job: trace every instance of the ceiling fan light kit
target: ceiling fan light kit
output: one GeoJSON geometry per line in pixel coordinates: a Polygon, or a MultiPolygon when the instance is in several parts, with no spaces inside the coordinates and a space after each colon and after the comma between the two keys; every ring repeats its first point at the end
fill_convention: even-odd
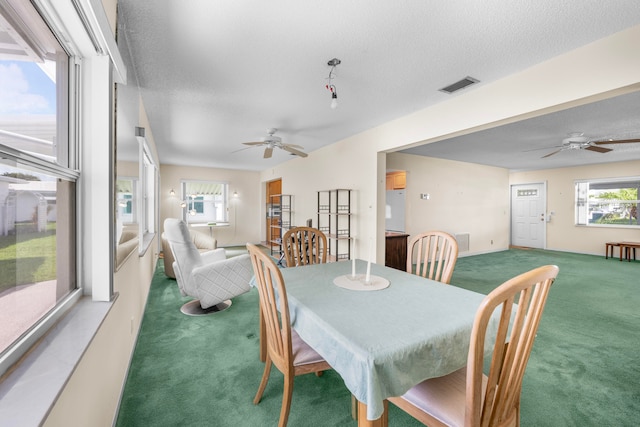
{"type": "Polygon", "coordinates": [[[274,148],[278,148],[300,157],[307,157],[308,155],[300,150],[304,148],[294,144],[288,144],[282,143],[282,138],[275,135],[278,129],[274,128],[269,128],[267,131],[267,136],[261,138],[261,141],[253,142],[245,142],[244,145],[253,146],[265,146],[265,150],[263,156],[263,158],[267,159],[272,157],[273,151],[274,148]]]}

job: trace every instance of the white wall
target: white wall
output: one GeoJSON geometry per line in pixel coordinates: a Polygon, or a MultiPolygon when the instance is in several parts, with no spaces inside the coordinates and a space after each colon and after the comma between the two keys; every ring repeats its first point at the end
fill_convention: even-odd
{"type": "Polygon", "coordinates": [[[130,177],[138,177],[139,171],[139,164],[135,162],[125,161],[117,161],[117,176],[130,177]]]}
{"type": "MultiPolygon", "coordinates": [[[[181,180],[218,181],[226,181],[229,185],[230,196],[235,191],[240,195],[236,198],[230,197],[229,204],[229,227],[214,227],[214,236],[218,242],[218,246],[244,245],[248,242],[255,243],[261,242],[260,227],[263,222],[264,200],[260,195],[260,184],[258,172],[222,169],[161,165],[160,170],[161,181],[160,190],[160,227],[162,231],[165,218],[181,218],[180,197],[181,180]],[[172,197],[169,193],[172,188],[176,192],[172,197]]],[[[210,232],[207,228],[199,231],[210,232]]]]}
{"type": "MultiPolygon", "coordinates": [[[[336,189],[354,189],[352,196],[352,234],[355,238],[356,246],[356,254],[364,254],[368,252],[368,239],[375,236],[371,231],[376,229],[377,214],[376,213],[378,198],[376,191],[377,161],[377,153],[372,150],[368,141],[363,139],[355,141],[343,141],[313,152],[306,158],[296,158],[277,167],[262,172],[260,176],[263,183],[281,177],[282,181],[282,194],[293,194],[293,216],[292,225],[304,225],[307,218],[312,218],[314,226],[317,226],[317,191],[336,189]]],[[[261,234],[265,235],[265,221],[262,221],[261,234]]],[[[265,188],[262,184],[262,200],[265,199],[265,188]]],[[[261,207],[263,215],[265,207],[261,207]]]]}
{"type": "Polygon", "coordinates": [[[150,284],[157,260],[157,251],[148,250],[142,258],[134,254],[128,258],[114,275],[114,289],[119,294],[110,311],[56,402],[43,425],[52,427],[67,426],[111,426],[117,413],[120,397],[137,337],[148,294],[150,284]]]}
{"type": "MultiPolygon", "coordinates": [[[[93,338],[88,348],[43,423],[44,426],[109,426],[113,424],[144,310],[158,255],[157,237],[143,256],[134,254],[126,259],[117,272],[100,270],[93,273],[105,275],[107,280],[113,273],[113,286],[117,296],[110,311],[93,338]]],[[[90,218],[100,232],[100,236],[85,236],[93,246],[86,246],[88,252],[95,246],[108,249],[109,231],[108,209],[103,207],[98,214],[90,218]]],[[[147,129],[146,139],[155,154],[155,143],[144,107],[140,105],[137,125],[147,129]]],[[[89,165],[95,164],[104,167],[109,156],[97,152],[90,152],[89,165]]],[[[92,259],[101,265],[109,265],[107,258],[112,255],[107,253],[92,251],[92,259]]],[[[103,0],[105,10],[111,19],[115,19],[116,0],[103,0]]],[[[138,176],[137,164],[121,164],[122,171],[129,176],[138,176]]],[[[96,192],[93,196],[108,204],[109,191],[96,192]]],[[[106,75],[100,75],[96,81],[103,82],[105,90],[111,89],[106,75]]],[[[101,184],[107,187],[108,181],[103,174],[101,184]]],[[[106,108],[103,100],[99,109],[106,108]]],[[[94,141],[102,142],[104,137],[94,141]]]]}
{"type": "Polygon", "coordinates": [[[411,236],[427,230],[442,230],[452,234],[469,233],[469,252],[459,254],[462,256],[507,249],[509,245],[509,173],[507,169],[399,153],[387,154],[387,168],[407,171],[406,201],[407,205],[406,230],[411,236]],[[431,197],[427,200],[420,199],[420,193],[428,193],[431,197]]]}
{"type": "MultiPolygon", "coordinates": [[[[69,381],[60,395],[43,425],[55,427],[60,426],[105,426],[112,425],[116,412],[143,314],[151,282],[158,257],[158,239],[156,236],[143,256],[138,256],[137,252],[128,257],[113,274],[114,292],[118,294],[113,306],[92,341],[69,381]]],[[[141,106],[137,125],[149,129],[149,122],[143,106],[141,106]]],[[[151,149],[155,151],[155,143],[152,133],[146,132],[146,139],[151,149]]],[[[136,166],[129,164],[122,164],[123,169],[137,175],[136,166]]]]}
{"type": "Polygon", "coordinates": [[[547,212],[555,212],[547,226],[546,238],[547,249],[583,253],[603,255],[605,250],[605,243],[611,241],[640,241],[640,229],[618,228],[614,227],[576,226],[574,222],[575,218],[575,180],[636,176],[640,175],[640,161],[631,161],[578,167],[514,173],[510,175],[510,185],[547,181],[547,212]]]}

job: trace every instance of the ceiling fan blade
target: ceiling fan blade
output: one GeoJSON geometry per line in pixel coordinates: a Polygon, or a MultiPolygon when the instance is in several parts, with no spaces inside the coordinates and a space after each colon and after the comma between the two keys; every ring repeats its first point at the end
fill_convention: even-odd
{"type": "Polygon", "coordinates": [[[548,154],[544,156],[542,156],[542,158],[546,158],[556,154],[564,149],[561,149],[563,148],[559,149],[548,154]]]}
{"type": "Polygon", "coordinates": [[[261,145],[265,143],[263,142],[245,142],[242,144],[247,145],[252,145],[250,146],[261,145]]]}
{"type": "Polygon", "coordinates": [[[602,147],[589,145],[583,148],[586,150],[602,153],[606,153],[614,150],[611,150],[613,149],[602,147]]]}
{"type": "Polygon", "coordinates": [[[557,145],[555,146],[550,146],[531,149],[527,150],[523,150],[522,152],[529,152],[542,150],[546,150],[554,148],[562,148],[565,146],[563,145],[557,145]]]}
{"type": "Polygon", "coordinates": [[[263,158],[267,159],[272,157],[273,148],[271,147],[266,147],[264,153],[263,158]]]}
{"type": "Polygon", "coordinates": [[[241,148],[237,150],[232,151],[231,153],[234,153],[250,149],[253,147],[243,147],[245,148],[241,148]]]}
{"type": "Polygon", "coordinates": [[[639,143],[640,139],[627,139],[623,140],[610,140],[596,141],[592,141],[592,144],[599,145],[615,144],[632,143],[639,143]]]}
{"type": "Polygon", "coordinates": [[[301,157],[306,157],[309,155],[305,153],[294,148],[293,149],[291,145],[283,145],[281,148],[291,153],[301,157]]]}

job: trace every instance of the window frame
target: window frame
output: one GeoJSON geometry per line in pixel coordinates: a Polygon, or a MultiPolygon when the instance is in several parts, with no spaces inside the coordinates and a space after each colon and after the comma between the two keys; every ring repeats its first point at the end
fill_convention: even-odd
{"type": "Polygon", "coordinates": [[[193,180],[183,179],[180,183],[181,198],[186,206],[182,208],[182,219],[188,224],[227,224],[229,221],[229,182],[221,180],[193,180]],[[222,189],[220,202],[221,204],[220,208],[215,207],[218,203],[214,200],[208,200],[206,195],[198,194],[190,195],[188,189],[189,184],[200,186],[212,185],[211,186],[221,185],[222,189]],[[206,205],[213,203],[216,217],[212,219],[207,217],[207,212],[206,205]],[[218,219],[217,211],[219,209],[222,213],[222,217],[218,219]]]}
{"type": "MultiPolygon", "coordinates": [[[[0,355],[0,377],[26,354],[81,298],[84,290],[80,284],[80,243],[77,237],[80,223],[79,208],[80,204],[79,189],[81,174],[79,170],[79,159],[80,145],[79,132],[81,117],[79,111],[81,93],[77,89],[81,83],[80,61],[74,49],[66,39],[60,37],[59,27],[43,14],[42,5],[33,5],[33,9],[39,14],[38,18],[29,15],[30,11],[24,10],[25,15],[13,15],[14,25],[25,26],[39,26],[43,23],[57,41],[61,49],[56,58],[56,153],[55,160],[47,161],[46,156],[34,155],[17,148],[0,144],[0,154],[20,168],[25,168],[73,183],[72,206],[75,206],[71,221],[70,241],[69,255],[74,259],[69,259],[70,265],[69,271],[63,273],[56,267],[56,281],[66,277],[69,282],[69,292],[57,301],[53,307],[43,315],[4,351],[0,355]],[[40,23],[30,19],[41,19],[40,23]]],[[[17,9],[13,9],[13,4],[7,4],[3,11],[11,15],[17,13],[17,9]]]]}
{"type": "MultiPolygon", "coordinates": [[[[585,179],[575,180],[574,183],[575,192],[574,201],[575,215],[574,222],[576,226],[587,227],[621,228],[636,229],[640,228],[640,216],[637,211],[640,211],[640,176],[631,176],[627,177],[585,179]],[[606,223],[594,222],[593,217],[594,210],[590,206],[599,205],[608,205],[630,204],[635,206],[636,215],[635,220],[635,224],[630,223],[626,224],[622,223],[606,223]],[[590,198],[591,186],[610,187],[612,189],[620,189],[615,184],[631,184],[635,182],[638,193],[636,200],[609,199],[604,199],[590,198]]],[[[608,209],[607,212],[617,212],[614,210],[608,209]]],[[[631,215],[629,215],[629,222],[633,220],[631,215]]],[[[623,188],[634,188],[627,186],[623,186],[623,188]]],[[[601,188],[597,190],[605,190],[605,188],[601,188]]]]}
{"type": "Polygon", "coordinates": [[[76,189],[76,258],[78,289],[47,318],[47,322],[30,336],[31,340],[26,347],[28,353],[21,357],[18,365],[0,381],[0,414],[7,410],[15,416],[15,423],[22,425],[42,425],[95,338],[118,297],[113,287],[113,239],[115,216],[114,198],[113,93],[114,82],[126,84],[126,72],[102,3],[88,0],[7,0],[1,5],[31,3],[73,59],[69,64],[69,92],[75,94],[69,101],[69,140],[77,144],[69,146],[69,168],[80,172],[76,189]],[[40,338],[48,333],[46,342],[40,338]]]}
{"type": "Polygon", "coordinates": [[[121,192],[116,189],[116,194],[118,206],[118,218],[122,223],[127,225],[136,223],[137,219],[137,214],[138,208],[137,204],[138,194],[137,196],[138,188],[138,177],[126,176],[119,176],[115,181],[130,181],[131,192],[121,192]],[[131,217],[132,221],[122,221],[123,216],[131,217]]]}
{"type": "Polygon", "coordinates": [[[137,191],[137,216],[139,227],[139,256],[144,255],[150,246],[157,232],[158,216],[158,202],[157,197],[159,185],[158,184],[159,177],[157,164],[146,140],[145,133],[145,129],[141,127],[136,127],[136,137],[139,143],[139,175],[137,191]]]}

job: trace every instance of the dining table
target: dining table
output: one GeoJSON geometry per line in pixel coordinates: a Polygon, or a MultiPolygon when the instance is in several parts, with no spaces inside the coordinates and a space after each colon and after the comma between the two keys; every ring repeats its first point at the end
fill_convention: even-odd
{"type": "MultiPolygon", "coordinates": [[[[421,381],[451,373],[466,365],[470,339],[475,314],[485,295],[442,283],[378,264],[356,260],[281,269],[287,292],[291,323],[301,338],[323,357],[342,378],[345,385],[357,400],[358,427],[382,427],[388,425],[387,398],[402,395],[421,381]],[[365,273],[369,268],[369,282],[365,273]]],[[[485,350],[490,351],[493,342],[488,339],[485,350]]],[[[489,324],[495,330],[498,321],[489,324]]]]}

